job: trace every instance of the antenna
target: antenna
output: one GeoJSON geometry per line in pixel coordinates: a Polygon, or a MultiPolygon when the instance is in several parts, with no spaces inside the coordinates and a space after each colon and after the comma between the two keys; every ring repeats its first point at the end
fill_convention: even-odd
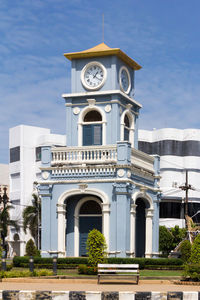
{"type": "Polygon", "coordinates": [[[104,42],[104,14],[102,14],[102,42],[104,42]]]}

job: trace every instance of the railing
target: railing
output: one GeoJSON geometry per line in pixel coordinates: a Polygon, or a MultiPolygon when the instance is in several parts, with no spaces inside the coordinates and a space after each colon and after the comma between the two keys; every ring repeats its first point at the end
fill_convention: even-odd
{"type": "Polygon", "coordinates": [[[52,160],[51,164],[53,165],[58,164],[62,164],[66,165],[73,164],[81,164],[88,163],[93,164],[112,163],[116,163],[117,161],[117,147],[112,145],[107,145],[109,146],[94,146],[72,147],[58,147],[52,148],[52,160]]]}
{"type": "Polygon", "coordinates": [[[131,150],[131,164],[136,167],[147,171],[153,173],[154,173],[154,157],[151,156],[141,151],[137,150],[133,148],[131,150]]]}

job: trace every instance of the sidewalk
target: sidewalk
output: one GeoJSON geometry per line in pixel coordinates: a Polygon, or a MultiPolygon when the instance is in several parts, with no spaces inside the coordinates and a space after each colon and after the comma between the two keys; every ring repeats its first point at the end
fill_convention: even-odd
{"type": "Polygon", "coordinates": [[[119,291],[135,292],[139,291],[148,292],[156,292],[191,291],[200,291],[200,285],[177,285],[172,282],[168,280],[140,280],[138,285],[134,284],[120,283],[116,281],[115,283],[111,284],[102,284],[98,285],[96,279],[49,279],[27,278],[14,278],[10,279],[5,277],[0,284],[0,290],[23,290],[59,291],[119,291]]]}

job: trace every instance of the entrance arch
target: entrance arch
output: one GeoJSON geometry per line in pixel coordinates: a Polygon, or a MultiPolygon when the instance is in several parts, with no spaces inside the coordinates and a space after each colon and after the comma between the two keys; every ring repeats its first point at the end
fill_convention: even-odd
{"type": "Polygon", "coordinates": [[[74,256],[79,257],[79,212],[82,204],[88,200],[94,200],[98,202],[101,208],[102,212],[102,233],[104,234],[109,251],[109,223],[110,207],[108,195],[102,191],[97,189],[85,187],[83,191],[81,184],[79,189],[74,189],[66,191],[59,196],[57,205],[58,225],[58,253],[59,257],[65,257],[66,253],[66,236],[65,232],[66,226],[66,212],[67,208],[66,204],[68,199],[72,196],[78,195],[82,197],[77,204],[75,208],[74,215],[74,256]],[[87,198],[86,195],[90,195],[87,198]]]}
{"type": "Polygon", "coordinates": [[[132,256],[141,257],[152,257],[152,247],[153,225],[153,211],[154,211],[152,198],[145,192],[141,191],[136,193],[132,195],[131,212],[131,226],[130,235],[131,233],[130,242],[130,251],[132,256]]]}
{"type": "Polygon", "coordinates": [[[94,197],[85,197],[81,199],[77,205],[78,208],[75,210],[75,214],[75,215],[78,213],[78,218],[79,222],[78,227],[79,225],[79,256],[86,256],[87,253],[86,248],[86,243],[89,231],[90,231],[95,228],[101,232],[102,232],[102,213],[101,202],[98,198],[94,197]],[[79,212],[76,211],[79,208],[79,212]]]}

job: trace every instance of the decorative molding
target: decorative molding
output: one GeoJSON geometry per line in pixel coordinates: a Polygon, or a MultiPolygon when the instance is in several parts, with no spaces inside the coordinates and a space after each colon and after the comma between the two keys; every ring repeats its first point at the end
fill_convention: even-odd
{"type": "Polygon", "coordinates": [[[130,103],[126,105],[127,110],[129,110],[130,111],[132,107],[132,103],[131,105],[130,103]]]}
{"type": "Polygon", "coordinates": [[[50,173],[47,171],[43,171],[42,173],[42,177],[45,181],[46,180],[49,178],[50,173]]]}
{"type": "Polygon", "coordinates": [[[86,184],[79,184],[79,186],[78,186],[81,191],[84,192],[85,192],[85,191],[88,187],[88,185],[86,184]]]}
{"type": "Polygon", "coordinates": [[[94,99],[87,99],[87,101],[90,107],[94,107],[96,102],[96,100],[94,99]]]}
{"type": "Polygon", "coordinates": [[[129,169],[127,172],[127,177],[130,178],[131,178],[131,171],[129,169]]]}
{"type": "Polygon", "coordinates": [[[80,108],[78,107],[74,107],[73,109],[73,113],[76,115],[78,115],[80,112],[80,108]]]}
{"type": "Polygon", "coordinates": [[[75,93],[62,94],[63,99],[72,98],[76,97],[75,98],[87,96],[107,95],[119,94],[121,94],[120,95],[141,108],[142,108],[142,105],[134,99],[130,97],[124,93],[120,90],[109,90],[105,91],[93,91],[89,92],[75,93]]]}
{"type": "Polygon", "coordinates": [[[117,174],[119,177],[123,177],[125,173],[124,169],[118,169],[117,174]]]}
{"type": "Polygon", "coordinates": [[[110,112],[112,108],[110,104],[108,104],[105,106],[105,110],[108,114],[110,112]]]}

